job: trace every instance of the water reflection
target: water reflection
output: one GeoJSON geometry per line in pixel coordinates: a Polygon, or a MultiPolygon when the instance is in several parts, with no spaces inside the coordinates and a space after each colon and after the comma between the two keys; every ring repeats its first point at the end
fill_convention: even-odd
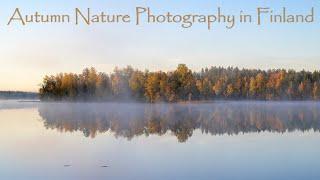
{"type": "Polygon", "coordinates": [[[200,129],[204,134],[219,135],[225,134],[232,135],[236,135],[240,133],[260,132],[265,131],[281,133],[295,131],[295,130],[304,131],[314,130],[319,133],[320,125],[320,104],[311,102],[276,103],[252,102],[218,102],[220,103],[197,104],[142,104],[92,103],[88,104],[66,103],[61,103],[39,104],[39,114],[43,119],[45,127],[49,129],[56,129],[62,132],[72,132],[79,131],[83,132],[84,136],[93,138],[99,133],[111,132],[117,137],[124,137],[130,140],[136,136],[155,134],[160,135],[171,133],[176,136],[179,142],[186,142],[192,135],[195,129],[200,129]]]}

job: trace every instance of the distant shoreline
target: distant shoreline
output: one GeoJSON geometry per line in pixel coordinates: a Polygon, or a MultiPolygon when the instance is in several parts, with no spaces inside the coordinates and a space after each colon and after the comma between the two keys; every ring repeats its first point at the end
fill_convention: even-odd
{"type": "Polygon", "coordinates": [[[22,99],[20,100],[24,99],[28,100],[39,99],[39,94],[34,92],[15,91],[0,91],[0,100],[6,100],[15,99],[17,100],[22,99]]]}

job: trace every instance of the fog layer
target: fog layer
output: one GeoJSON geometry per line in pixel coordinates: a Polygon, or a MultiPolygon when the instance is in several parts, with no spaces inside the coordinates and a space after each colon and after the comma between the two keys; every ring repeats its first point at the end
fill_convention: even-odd
{"type": "Polygon", "coordinates": [[[39,113],[42,118],[45,127],[51,129],[56,129],[62,132],[72,132],[79,131],[83,132],[84,136],[93,138],[98,134],[110,132],[117,137],[123,137],[129,140],[137,136],[143,135],[147,136],[151,134],[161,135],[169,133],[175,135],[180,142],[184,142],[191,137],[194,131],[198,129],[207,134],[216,135],[224,135],[222,134],[235,135],[242,133],[261,132],[266,131],[271,132],[284,133],[298,130],[303,131],[313,130],[318,132],[320,128],[320,103],[310,102],[219,102],[214,103],[200,104],[154,104],[132,103],[41,103],[39,106],[39,113]]]}

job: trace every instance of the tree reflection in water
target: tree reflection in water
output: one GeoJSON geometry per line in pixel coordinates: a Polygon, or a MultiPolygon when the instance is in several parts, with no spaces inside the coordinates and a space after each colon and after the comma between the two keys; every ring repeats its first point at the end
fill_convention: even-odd
{"type": "Polygon", "coordinates": [[[85,136],[94,138],[99,133],[111,132],[117,137],[124,137],[130,140],[135,136],[155,134],[162,135],[170,132],[175,135],[180,142],[186,142],[192,135],[194,130],[199,129],[205,134],[218,135],[228,134],[229,135],[236,135],[240,133],[261,132],[265,131],[281,133],[295,131],[295,130],[304,131],[313,130],[319,133],[320,125],[320,104],[312,102],[276,102],[272,103],[268,102],[216,102],[218,103],[196,104],[153,104],[119,103],[44,103],[39,106],[39,114],[43,119],[45,127],[49,129],[56,129],[62,132],[67,132],[82,131],[85,136]]]}

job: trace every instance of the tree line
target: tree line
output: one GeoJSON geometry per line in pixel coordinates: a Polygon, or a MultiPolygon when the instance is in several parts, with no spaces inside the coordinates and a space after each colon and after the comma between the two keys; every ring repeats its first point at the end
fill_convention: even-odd
{"type": "Polygon", "coordinates": [[[62,73],[44,77],[39,93],[42,100],[91,101],[126,101],[130,100],[142,102],[169,102],[190,101],[207,100],[228,99],[261,100],[320,100],[320,71],[313,72],[278,69],[270,70],[246,69],[242,69],[230,67],[226,68],[220,67],[203,68],[200,72],[195,72],[190,69],[184,64],[180,64],[174,71],[164,72],[163,71],[151,72],[147,70],[143,71],[135,69],[130,66],[121,69],[117,68],[110,74],[99,72],[94,68],[85,68],[81,74],[67,73],[62,73]]]}
{"type": "Polygon", "coordinates": [[[14,91],[0,91],[0,99],[37,99],[38,97],[38,93],[30,92],[14,91]]]}

